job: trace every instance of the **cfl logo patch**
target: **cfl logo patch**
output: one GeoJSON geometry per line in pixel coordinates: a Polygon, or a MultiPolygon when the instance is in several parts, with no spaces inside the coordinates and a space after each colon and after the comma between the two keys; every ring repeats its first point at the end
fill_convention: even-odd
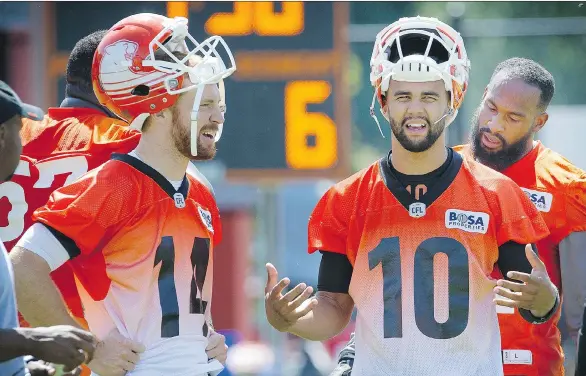
{"type": "Polygon", "coordinates": [[[412,217],[417,218],[422,217],[425,215],[426,211],[426,205],[420,202],[416,202],[409,205],[409,215],[412,217]]]}
{"type": "Polygon", "coordinates": [[[181,193],[177,192],[178,193],[175,193],[173,197],[175,204],[176,207],[179,208],[183,208],[187,205],[186,204],[184,197],[181,193]]]}
{"type": "Polygon", "coordinates": [[[549,212],[551,208],[552,204],[553,198],[552,194],[547,192],[542,192],[534,190],[527,189],[525,188],[521,188],[527,196],[540,212],[549,212]]]}
{"type": "Polygon", "coordinates": [[[455,209],[448,209],[445,214],[445,222],[446,228],[460,229],[467,232],[484,234],[487,232],[489,223],[489,216],[487,213],[466,211],[455,209]]]}

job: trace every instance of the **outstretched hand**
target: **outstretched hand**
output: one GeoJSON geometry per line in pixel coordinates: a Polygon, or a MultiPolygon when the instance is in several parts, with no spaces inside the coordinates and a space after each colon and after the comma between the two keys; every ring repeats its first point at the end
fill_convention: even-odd
{"type": "Polygon", "coordinates": [[[526,255],[532,267],[531,274],[514,271],[507,272],[507,277],[521,282],[519,283],[510,281],[503,279],[498,280],[494,292],[503,297],[511,300],[497,298],[493,301],[499,305],[509,307],[530,310],[533,315],[537,317],[543,317],[547,315],[555,305],[558,293],[557,289],[549,277],[546,268],[544,264],[533,250],[529,243],[525,248],[526,255]]]}
{"type": "Polygon", "coordinates": [[[267,273],[267,282],[265,288],[265,310],[267,319],[272,326],[279,331],[284,332],[290,328],[301,318],[313,310],[317,305],[317,299],[310,297],[313,291],[311,286],[307,287],[305,283],[301,283],[284,295],[282,293],[283,289],[289,285],[290,281],[287,277],[278,281],[278,272],[272,264],[266,263],[267,273]]]}

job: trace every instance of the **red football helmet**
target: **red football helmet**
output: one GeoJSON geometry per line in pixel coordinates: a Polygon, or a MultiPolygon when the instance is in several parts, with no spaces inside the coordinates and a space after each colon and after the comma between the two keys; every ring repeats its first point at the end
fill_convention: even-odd
{"type": "MultiPolygon", "coordinates": [[[[170,18],[156,14],[144,13],[130,16],[116,23],[103,38],[94,56],[92,68],[92,80],[94,91],[100,103],[114,113],[129,123],[132,128],[140,130],[147,117],[170,107],[176,102],[178,94],[191,90],[197,90],[194,106],[191,116],[191,153],[197,156],[197,116],[204,86],[208,84],[218,84],[223,95],[223,79],[231,75],[236,69],[234,59],[228,46],[221,37],[213,36],[200,43],[195,40],[188,32],[188,19],[181,17],[170,18]],[[224,55],[229,61],[228,68],[217,50],[220,46],[224,48],[224,55]],[[161,50],[171,61],[158,59],[154,54],[161,50]],[[194,66],[189,66],[191,56],[197,56],[201,60],[194,66]],[[185,74],[189,75],[191,84],[185,85],[185,74]],[[173,54],[177,52],[187,54],[180,59],[173,54]]],[[[222,129],[221,124],[215,140],[220,138],[222,129]]]]}
{"type": "Polygon", "coordinates": [[[388,121],[388,114],[382,111],[384,104],[384,96],[388,89],[391,80],[413,82],[426,82],[440,79],[444,81],[445,87],[451,96],[450,107],[444,116],[448,125],[454,120],[461,105],[468,86],[470,64],[463,41],[459,33],[451,27],[435,18],[419,17],[400,18],[379,32],[376,38],[370,62],[371,70],[370,79],[375,91],[370,110],[373,117],[378,124],[374,111],[374,103],[377,98],[383,114],[388,121]]]}

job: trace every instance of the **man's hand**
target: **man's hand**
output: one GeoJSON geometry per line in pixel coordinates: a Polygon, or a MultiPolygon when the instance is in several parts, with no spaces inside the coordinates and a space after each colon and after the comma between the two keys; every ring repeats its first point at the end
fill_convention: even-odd
{"type": "Polygon", "coordinates": [[[97,341],[91,333],[71,326],[61,325],[62,326],[43,327],[23,330],[29,338],[34,343],[31,347],[31,355],[38,359],[57,364],[62,364],[65,371],[71,371],[83,363],[92,359],[97,341]]]}
{"type": "Polygon", "coordinates": [[[94,358],[88,365],[93,372],[101,376],[123,376],[129,371],[133,371],[139,359],[139,354],[145,351],[145,347],[141,344],[133,341],[122,336],[117,329],[113,329],[105,339],[98,344],[94,354],[94,358]]]}
{"type": "Polygon", "coordinates": [[[208,340],[208,344],[206,348],[206,353],[209,360],[218,360],[221,364],[225,366],[227,355],[228,347],[225,343],[225,336],[218,333],[212,330],[208,340]]]}
{"type": "Polygon", "coordinates": [[[530,275],[525,273],[511,271],[507,273],[508,277],[515,280],[521,281],[521,283],[512,282],[502,279],[498,280],[494,292],[511,300],[499,299],[494,300],[498,305],[529,310],[536,317],[543,317],[547,315],[555,305],[558,294],[557,288],[550,280],[544,264],[538,257],[533,250],[529,243],[525,248],[526,255],[533,269],[530,275]]]}
{"type": "Polygon", "coordinates": [[[296,287],[284,295],[280,294],[290,281],[287,277],[278,282],[278,273],[276,269],[271,263],[266,264],[267,272],[267,283],[265,289],[265,310],[268,321],[274,328],[282,332],[286,331],[300,319],[315,308],[318,302],[316,298],[309,298],[313,291],[312,287],[308,287],[303,283],[298,284],[296,287]]]}
{"type": "Polygon", "coordinates": [[[33,360],[28,362],[27,362],[26,366],[31,376],[80,376],[82,372],[82,368],[78,367],[73,370],[69,372],[63,372],[63,365],[57,365],[47,362],[40,360],[33,360]]]}
{"type": "Polygon", "coordinates": [[[26,366],[31,376],[51,376],[55,375],[56,371],[55,367],[50,363],[40,360],[33,360],[26,363],[26,366]]]}

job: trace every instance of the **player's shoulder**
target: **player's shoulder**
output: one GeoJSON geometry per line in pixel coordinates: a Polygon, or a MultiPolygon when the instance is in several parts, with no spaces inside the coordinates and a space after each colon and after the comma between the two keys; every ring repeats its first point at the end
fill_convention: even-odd
{"type": "MultiPolygon", "coordinates": [[[[24,122],[22,134],[23,140],[23,153],[35,157],[44,157],[48,155],[66,152],[98,152],[100,147],[105,146],[109,149],[113,144],[118,148],[122,147],[125,140],[132,143],[131,149],[135,147],[138,142],[140,135],[138,131],[130,129],[126,123],[121,120],[110,117],[98,110],[89,108],[50,108],[46,116],[40,122],[28,121],[24,122]]],[[[131,150],[120,150],[126,152],[131,150]]]]}
{"type": "Polygon", "coordinates": [[[212,185],[208,179],[205,176],[193,163],[189,163],[187,170],[187,175],[189,179],[193,181],[193,183],[208,191],[211,195],[215,197],[215,193],[212,185]]]}
{"type": "Polygon", "coordinates": [[[577,185],[581,186],[582,188],[586,187],[586,171],[575,165],[565,157],[559,153],[547,147],[540,143],[537,147],[539,148],[539,153],[535,163],[535,168],[536,176],[540,183],[546,189],[563,190],[571,189],[572,186],[577,185]]]}
{"type": "Polygon", "coordinates": [[[378,183],[382,182],[381,169],[380,164],[384,162],[385,158],[381,158],[346,178],[332,185],[326,194],[334,195],[345,198],[354,198],[365,193],[372,192],[378,183]]]}
{"type": "Polygon", "coordinates": [[[491,195],[499,195],[506,194],[506,192],[515,192],[519,191],[522,192],[517,184],[510,178],[501,173],[470,158],[463,158],[463,162],[462,165],[472,179],[473,182],[481,189],[483,193],[491,195]]]}
{"type": "Polygon", "coordinates": [[[107,191],[111,191],[115,194],[125,195],[134,186],[138,186],[142,185],[145,179],[144,175],[135,169],[129,164],[122,159],[116,157],[125,156],[122,154],[113,154],[111,159],[84,174],[78,180],[60,189],[66,189],[70,186],[74,187],[77,185],[80,187],[85,187],[89,184],[91,189],[97,189],[107,191]]]}

